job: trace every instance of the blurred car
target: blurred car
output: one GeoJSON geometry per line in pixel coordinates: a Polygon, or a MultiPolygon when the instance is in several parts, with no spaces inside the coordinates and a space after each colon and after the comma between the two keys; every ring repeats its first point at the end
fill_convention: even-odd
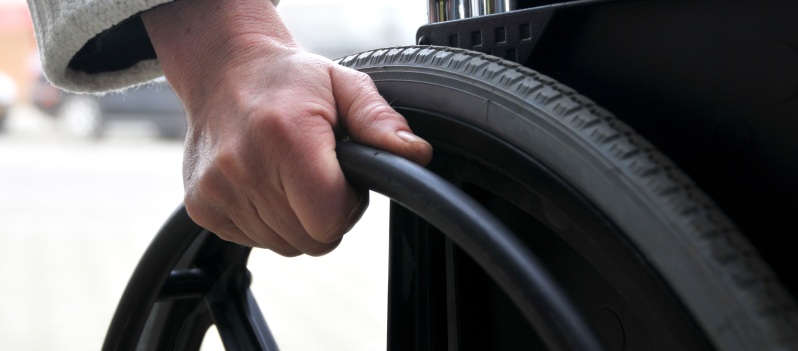
{"type": "Polygon", "coordinates": [[[69,93],[53,86],[41,75],[40,75],[33,85],[31,97],[33,105],[46,114],[55,118],[69,135],[84,138],[99,138],[107,131],[108,127],[117,122],[128,121],[148,122],[156,128],[160,136],[167,138],[184,138],[186,131],[186,115],[182,104],[166,80],[162,78],[149,83],[128,89],[122,92],[107,93],[102,95],[69,93]]]}
{"type": "Polygon", "coordinates": [[[17,90],[16,85],[10,76],[0,71],[0,130],[3,129],[11,107],[14,103],[16,99],[17,90]]]}

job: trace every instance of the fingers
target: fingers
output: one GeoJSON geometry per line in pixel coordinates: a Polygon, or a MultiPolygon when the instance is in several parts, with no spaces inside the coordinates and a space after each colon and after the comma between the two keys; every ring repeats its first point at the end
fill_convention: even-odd
{"type": "MultiPolygon", "coordinates": [[[[200,225],[212,231],[224,239],[250,246],[267,248],[285,256],[301,254],[322,255],[336,248],[345,233],[355,225],[368,206],[368,190],[354,188],[348,183],[337,161],[335,130],[343,129],[355,141],[400,155],[422,165],[428,164],[432,156],[432,148],[427,142],[413,134],[404,118],[392,109],[380,95],[367,75],[323,61],[273,73],[281,79],[267,79],[260,83],[264,88],[238,90],[240,96],[224,99],[217,110],[198,109],[203,115],[192,119],[185,160],[186,194],[185,204],[190,216],[200,225]]],[[[284,62],[288,68],[297,62],[284,62]]],[[[313,61],[304,56],[302,62],[313,61]]]]}
{"type": "Polygon", "coordinates": [[[426,165],[432,158],[432,146],[421,138],[413,134],[405,119],[390,106],[379,94],[371,79],[365,74],[342,67],[337,67],[332,70],[332,81],[334,93],[342,123],[353,140],[374,147],[394,153],[422,165],[426,165]]]}
{"type": "MultiPolygon", "coordinates": [[[[242,204],[234,206],[238,211],[232,212],[201,205],[213,203],[208,201],[199,201],[186,199],[186,208],[192,218],[200,219],[197,223],[201,226],[213,232],[222,239],[251,247],[265,248],[284,256],[290,257],[305,254],[313,256],[319,256],[328,253],[337,247],[341,240],[340,236],[336,239],[330,239],[326,242],[321,242],[313,238],[295,223],[299,223],[297,219],[292,213],[284,211],[288,206],[260,205],[246,201],[242,204]],[[282,227],[278,229],[271,228],[270,221],[282,227]],[[278,221],[273,220],[280,217],[278,221]]],[[[246,197],[237,197],[241,199],[246,197]]]]}
{"type": "MultiPolygon", "coordinates": [[[[293,151],[300,148],[290,143],[275,139],[275,144],[283,148],[268,152],[268,148],[253,146],[252,142],[263,138],[250,136],[243,139],[245,147],[214,148],[212,152],[204,151],[202,155],[216,155],[202,168],[188,164],[185,203],[190,216],[200,225],[212,231],[222,239],[253,247],[266,248],[285,256],[304,254],[319,256],[332,251],[339,243],[344,230],[327,232],[321,241],[310,235],[297,216],[294,207],[289,202],[287,194],[297,194],[314,189],[306,184],[304,188],[297,190],[290,189],[293,185],[289,182],[289,190],[280,184],[280,179],[295,179],[302,183],[302,178],[310,178],[301,170],[308,167],[300,163],[296,165],[289,161],[303,158],[292,156],[293,151]],[[283,155],[282,159],[268,155],[283,155]],[[237,151],[223,151],[231,148],[237,151]]],[[[321,211],[308,206],[325,203],[323,192],[313,191],[319,196],[310,204],[301,204],[306,212],[317,213],[321,211]]],[[[331,214],[330,218],[342,217],[340,214],[331,214]]],[[[315,216],[314,220],[329,218],[323,216],[315,216]]],[[[322,180],[307,179],[311,184],[322,180]]],[[[350,223],[339,223],[340,228],[350,223]]],[[[325,228],[323,223],[315,225],[325,228]]],[[[329,171],[312,171],[328,173],[329,171]]],[[[273,127],[279,123],[271,123],[273,127]]]]}
{"type": "Polygon", "coordinates": [[[320,242],[329,243],[340,240],[341,236],[350,230],[368,206],[368,192],[358,191],[349,185],[338,163],[335,151],[336,141],[333,131],[328,119],[317,116],[305,116],[285,120],[281,123],[271,125],[269,129],[273,139],[278,135],[284,135],[290,138],[275,144],[282,149],[277,153],[283,155],[285,161],[281,164],[279,178],[289,205],[301,226],[311,238],[320,242]]]}

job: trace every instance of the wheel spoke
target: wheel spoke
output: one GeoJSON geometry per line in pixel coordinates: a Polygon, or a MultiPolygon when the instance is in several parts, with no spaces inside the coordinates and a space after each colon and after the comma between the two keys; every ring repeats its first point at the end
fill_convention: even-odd
{"type": "Polygon", "coordinates": [[[162,287],[157,299],[159,301],[166,301],[180,299],[199,298],[203,297],[209,288],[208,278],[204,271],[196,268],[181,270],[175,270],[171,272],[169,277],[162,287]]]}
{"type": "Polygon", "coordinates": [[[227,350],[253,350],[276,351],[278,347],[256,302],[249,287],[250,275],[244,266],[237,269],[230,269],[223,275],[221,280],[213,286],[206,296],[206,302],[218,331],[222,342],[227,350]]]}

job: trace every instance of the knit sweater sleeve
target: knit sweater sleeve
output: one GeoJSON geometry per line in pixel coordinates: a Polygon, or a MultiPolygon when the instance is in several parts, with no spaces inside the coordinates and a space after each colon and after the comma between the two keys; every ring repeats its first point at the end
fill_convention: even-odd
{"type": "MultiPolygon", "coordinates": [[[[28,0],[43,69],[46,76],[51,83],[66,90],[77,92],[99,92],[120,89],[156,78],[163,74],[139,14],[153,7],[169,2],[173,0],[28,0]]],[[[280,0],[272,0],[275,4],[280,0]]]]}

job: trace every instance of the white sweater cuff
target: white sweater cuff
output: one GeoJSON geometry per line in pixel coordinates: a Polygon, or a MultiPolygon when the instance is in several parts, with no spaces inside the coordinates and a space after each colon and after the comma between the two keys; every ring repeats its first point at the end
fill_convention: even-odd
{"type": "MultiPolygon", "coordinates": [[[[64,89],[76,92],[99,92],[119,89],[154,79],[162,75],[160,64],[155,59],[143,60],[126,69],[91,74],[69,68],[69,63],[75,55],[86,43],[99,34],[117,24],[142,12],[173,0],[123,0],[119,1],[99,0],[28,0],[33,20],[43,71],[51,83],[64,89]]],[[[280,0],[271,0],[276,5],[280,0]]]]}

